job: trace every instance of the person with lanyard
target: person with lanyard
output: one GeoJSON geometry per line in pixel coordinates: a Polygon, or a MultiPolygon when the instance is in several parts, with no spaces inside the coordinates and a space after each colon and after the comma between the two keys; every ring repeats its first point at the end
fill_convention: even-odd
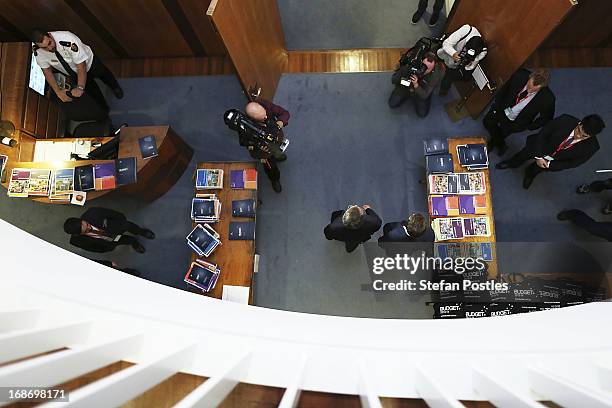
{"type": "Polygon", "coordinates": [[[491,109],[484,118],[483,123],[490,135],[487,146],[490,152],[496,148],[501,157],[507,150],[505,139],[511,134],[540,128],[553,119],[555,110],[555,96],[548,87],[549,71],[541,68],[530,73],[527,69],[519,69],[501,88],[495,96],[491,109]]]}
{"type": "Polygon", "coordinates": [[[123,91],[113,74],[93,52],[90,47],[82,42],[79,37],[68,31],[55,31],[51,32],[35,29],[31,35],[31,40],[34,44],[34,52],[36,60],[52,90],[62,102],[69,102],[80,97],[85,93],[91,96],[102,106],[108,110],[108,106],[103,94],[93,79],[98,78],[110,88],[118,99],[123,98],[123,91]],[[60,89],[53,75],[53,69],[66,75],[71,79],[73,87],[69,92],[60,89]]]}
{"type": "Polygon", "coordinates": [[[114,210],[100,207],[92,207],[85,212],[80,218],[68,218],[64,224],[64,231],[71,236],[70,243],[73,245],[88,251],[101,253],[113,251],[118,245],[131,245],[133,249],[139,253],[144,253],[146,248],[133,236],[126,235],[126,233],[142,236],[147,239],[154,239],[155,235],[151,230],[140,227],[134,223],[128,221],[124,214],[114,210]]]}
{"type": "Polygon", "coordinates": [[[528,137],[524,148],[509,159],[496,164],[496,169],[516,168],[530,159],[534,160],[526,169],[522,187],[528,189],[537,175],[543,172],[553,171],[554,172],[576,167],[586,162],[598,151],[600,147],[596,137],[605,127],[605,123],[600,116],[595,114],[589,115],[580,120],[570,115],[564,114],[551,121],[538,133],[528,137]]]}

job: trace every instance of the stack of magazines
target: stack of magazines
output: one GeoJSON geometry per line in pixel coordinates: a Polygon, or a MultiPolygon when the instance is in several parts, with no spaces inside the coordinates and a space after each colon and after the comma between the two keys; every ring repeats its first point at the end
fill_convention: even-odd
{"type": "Polygon", "coordinates": [[[210,194],[205,197],[197,197],[192,199],[191,214],[191,219],[197,223],[214,223],[220,221],[221,203],[214,194],[210,194]]]}
{"type": "Polygon", "coordinates": [[[191,265],[185,276],[184,281],[190,285],[196,287],[204,292],[208,292],[214,289],[220,274],[220,270],[217,265],[201,260],[195,260],[191,265]]]}
{"type": "Polygon", "coordinates": [[[208,257],[221,243],[219,239],[220,235],[211,227],[207,224],[198,224],[186,238],[188,246],[199,256],[208,257]]]}
{"type": "Polygon", "coordinates": [[[223,189],[223,169],[198,169],[196,173],[196,190],[209,189],[223,189]]]}
{"type": "Polygon", "coordinates": [[[483,144],[466,144],[464,145],[459,145],[456,147],[459,160],[461,166],[465,167],[469,170],[475,170],[484,169],[488,168],[488,158],[486,146],[483,144]]]}

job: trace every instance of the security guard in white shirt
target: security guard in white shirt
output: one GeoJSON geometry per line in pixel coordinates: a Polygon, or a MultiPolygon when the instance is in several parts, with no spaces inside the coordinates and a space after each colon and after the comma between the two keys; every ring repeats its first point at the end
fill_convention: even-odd
{"type": "Polygon", "coordinates": [[[440,90],[440,96],[446,95],[452,83],[458,80],[467,80],[471,77],[471,73],[482,59],[487,55],[487,49],[484,41],[480,33],[475,27],[465,24],[446,38],[437,53],[439,57],[443,60],[447,68],[445,76],[442,80],[440,90]]]}
{"type": "Polygon", "coordinates": [[[85,91],[103,106],[108,109],[104,96],[93,79],[98,78],[111,88],[115,96],[119,99],[123,97],[123,91],[111,71],[93,53],[90,47],[82,42],[76,35],[68,31],[58,31],[48,32],[37,29],[32,32],[31,41],[35,44],[34,48],[36,61],[42,70],[47,81],[60,100],[67,103],[74,98],[80,98],[85,91]],[[63,73],[72,79],[73,87],[68,95],[66,90],[60,89],[53,75],[53,69],[63,73]]]}

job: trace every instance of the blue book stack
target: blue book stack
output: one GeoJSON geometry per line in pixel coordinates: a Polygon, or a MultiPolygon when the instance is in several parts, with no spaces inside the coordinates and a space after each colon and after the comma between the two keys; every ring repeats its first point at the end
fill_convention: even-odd
{"type": "Polygon", "coordinates": [[[192,263],[184,279],[185,282],[205,292],[211,291],[215,286],[218,280],[220,273],[220,269],[214,264],[202,260],[198,260],[192,263]]]}
{"type": "Polygon", "coordinates": [[[209,225],[205,224],[204,225],[198,224],[186,238],[188,246],[199,256],[203,256],[208,257],[216,248],[220,243],[219,238],[219,234],[214,231],[209,225]]]}
{"type": "Polygon", "coordinates": [[[457,145],[457,153],[461,166],[465,167],[469,170],[473,170],[484,169],[488,168],[488,156],[486,146],[483,144],[468,144],[464,145],[457,145]]]}
{"type": "Polygon", "coordinates": [[[255,240],[255,221],[249,222],[230,222],[229,231],[229,240],[255,240]]]}
{"type": "Polygon", "coordinates": [[[445,153],[449,153],[448,150],[448,142],[446,138],[432,138],[423,141],[424,147],[424,152],[425,156],[445,153]]]}
{"type": "Polygon", "coordinates": [[[446,153],[442,154],[428,155],[426,157],[426,169],[428,174],[436,174],[453,173],[453,159],[451,154],[446,153]]]}
{"type": "Polygon", "coordinates": [[[220,218],[221,203],[214,195],[209,198],[192,198],[191,215],[191,219],[198,223],[211,223],[218,222],[220,218]]]}

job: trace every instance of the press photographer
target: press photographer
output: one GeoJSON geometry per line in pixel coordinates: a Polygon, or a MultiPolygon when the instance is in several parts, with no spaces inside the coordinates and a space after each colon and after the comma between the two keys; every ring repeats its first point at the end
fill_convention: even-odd
{"type": "Polygon", "coordinates": [[[403,104],[405,100],[409,98],[413,101],[416,113],[420,117],[425,117],[429,112],[431,104],[431,97],[434,89],[442,79],[444,71],[443,65],[437,62],[433,51],[434,45],[434,40],[422,38],[405,54],[401,58],[397,68],[392,76],[391,82],[395,87],[389,99],[388,103],[390,108],[396,108],[403,104]]]}
{"type": "Polygon", "coordinates": [[[257,101],[248,103],[245,108],[246,116],[238,110],[227,111],[224,116],[225,123],[233,130],[238,131],[240,145],[245,146],[253,158],[260,160],[264,167],[265,172],[271,181],[275,192],[279,193],[283,190],[280,181],[280,171],[277,163],[286,160],[287,156],[284,151],[288,144],[282,129],[287,126],[290,115],[287,110],[264,99],[258,99],[257,101]]]}
{"type": "Polygon", "coordinates": [[[437,53],[438,57],[442,59],[447,67],[446,72],[441,84],[440,91],[440,95],[443,96],[447,94],[450,87],[454,81],[461,81],[470,80],[472,72],[478,64],[487,54],[487,50],[486,45],[479,31],[474,27],[466,24],[448,36],[443,42],[442,46],[437,53]]]}

